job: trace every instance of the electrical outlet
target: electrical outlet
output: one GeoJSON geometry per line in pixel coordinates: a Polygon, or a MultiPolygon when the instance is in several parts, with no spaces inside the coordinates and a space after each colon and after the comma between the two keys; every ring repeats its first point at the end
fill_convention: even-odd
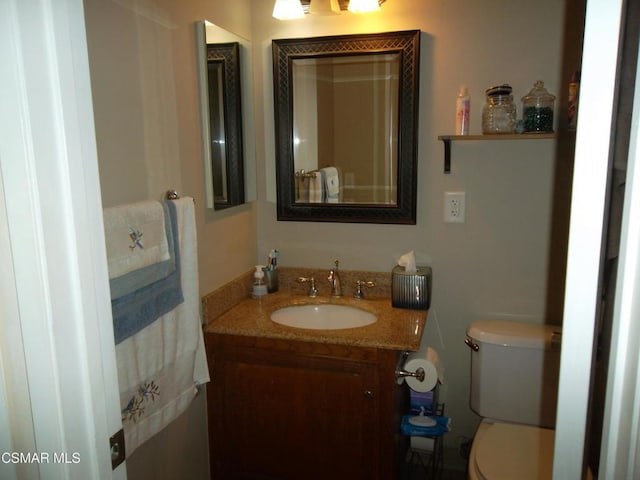
{"type": "Polygon", "coordinates": [[[465,201],[466,196],[465,192],[445,192],[444,205],[444,222],[451,223],[465,223],[465,212],[466,208],[465,201]]]}

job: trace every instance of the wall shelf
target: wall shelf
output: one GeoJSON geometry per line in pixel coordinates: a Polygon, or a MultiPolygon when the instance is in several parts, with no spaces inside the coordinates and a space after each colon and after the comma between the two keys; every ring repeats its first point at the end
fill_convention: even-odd
{"type": "Polygon", "coordinates": [[[504,134],[482,135],[444,135],[438,136],[438,140],[443,141],[444,147],[444,174],[450,174],[451,168],[451,141],[494,141],[517,140],[531,140],[554,139],[558,138],[560,136],[555,133],[524,133],[522,134],[504,134]]]}

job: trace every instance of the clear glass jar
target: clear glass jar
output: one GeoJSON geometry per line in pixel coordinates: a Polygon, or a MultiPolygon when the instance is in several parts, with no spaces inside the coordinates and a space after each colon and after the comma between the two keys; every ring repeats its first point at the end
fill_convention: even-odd
{"type": "Polygon", "coordinates": [[[524,132],[531,133],[553,133],[554,107],[555,96],[549,93],[544,86],[544,82],[540,80],[536,81],[532,90],[522,98],[523,106],[523,116],[524,132]]]}
{"type": "Polygon", "coordinates": [[[516,106],[513,101],[512,90],[511,86],[507,84],[493,87],[486,90],[486,102],[482,112],[482,128],[483,134],[505,134],[514,133],[517,119],[516,106]]]}

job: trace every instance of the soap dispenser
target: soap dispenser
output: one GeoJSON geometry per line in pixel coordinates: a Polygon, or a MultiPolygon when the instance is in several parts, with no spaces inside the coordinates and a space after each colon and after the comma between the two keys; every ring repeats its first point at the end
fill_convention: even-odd
{"type": "Polygon", "coordinates": [[[260,298],[268,294],[267,287],[264,281],[264,265],[256,265],[255,267],[253,288],[252,293],[253,298],[260,298]]]}

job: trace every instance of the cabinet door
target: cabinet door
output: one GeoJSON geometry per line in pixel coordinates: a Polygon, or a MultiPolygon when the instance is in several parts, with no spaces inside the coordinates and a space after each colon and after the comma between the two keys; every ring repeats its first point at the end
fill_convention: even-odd
{"type": "Polygon", "coordinates": [[[378,426],[375,420],[378,411],[376,369],[370,364],[346,360],[251,349],[225,349],[223,353],[214,355],[213,394],[210,424],[213,428],[212,449],[212,465],[215,478],[341,479],[374,478],[378,459],[378,426]]]}

